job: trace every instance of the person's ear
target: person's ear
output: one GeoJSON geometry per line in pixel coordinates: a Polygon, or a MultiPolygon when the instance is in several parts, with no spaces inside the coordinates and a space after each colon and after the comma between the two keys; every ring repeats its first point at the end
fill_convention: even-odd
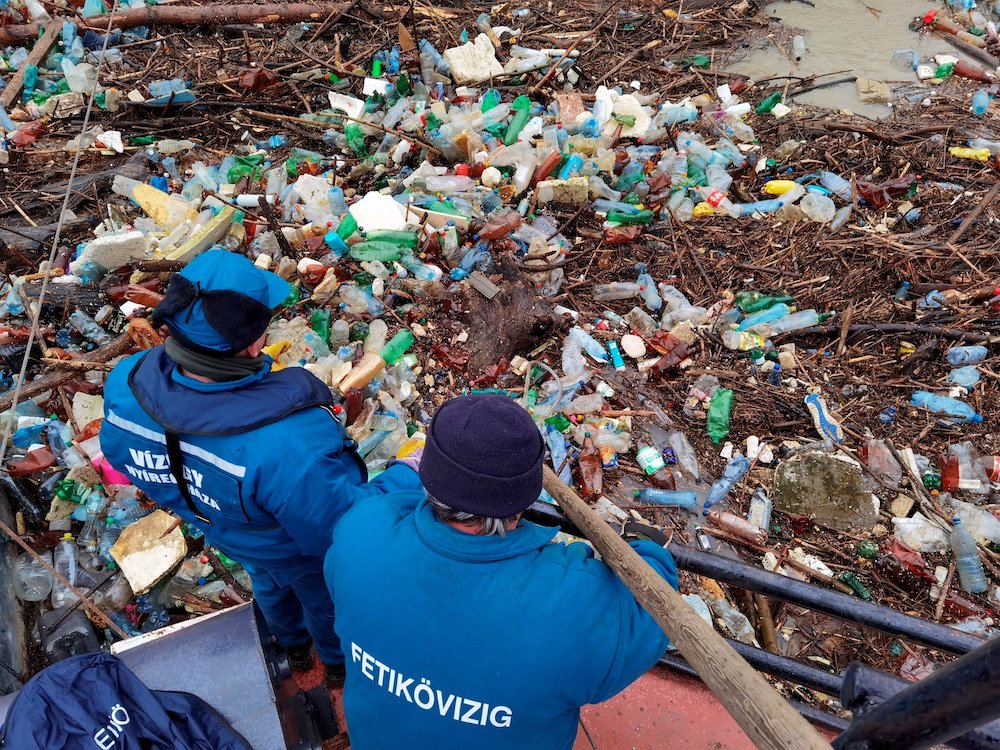
{"type": "Polygon", "coordinates": [[[259,356],[266,342],[266,333],[263,334],[255,341],[248,346],[245,351],[248,357],[255,357],[259,356]]]}

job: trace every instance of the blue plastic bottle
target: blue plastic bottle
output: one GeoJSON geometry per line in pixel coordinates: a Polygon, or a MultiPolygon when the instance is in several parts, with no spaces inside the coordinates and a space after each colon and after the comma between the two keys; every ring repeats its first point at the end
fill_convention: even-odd
{"type": "Polygon", "coordinates": [[[984,89],[979,89],[973,94],[971,105],[971,110],[972,114],[978,117],[985,115],[988,109],[990,101],[989,93],[984,89]]]}
{"type": "Polygon", "coordinates": [[[694,509],[697,504],[697,495],[692,491],[667,490],[652,488],[632,491],[636,501],[652,505],[659,505],[671,507],[678,507],[688,509],[694,509]]]}
{"type": "Polygon", "coordinates": [[[984,419],[968,404],[953,398],[942,396],[925,391],[916,391],[911,395],[910,404],[916,407],[923,408],[935,413],[950,416],[949,422],[960,424],[980,424],[984,419]]]}
{"type": "Polygon", "coordinates": [[[704,506],[707,509],[717,504],[726,498],[735,486],[739,483],[749,470],[750,462],[748,458],[741,454],[736,454],[728,463],[721,478],[716,481],[711,487],[704,506]]]}

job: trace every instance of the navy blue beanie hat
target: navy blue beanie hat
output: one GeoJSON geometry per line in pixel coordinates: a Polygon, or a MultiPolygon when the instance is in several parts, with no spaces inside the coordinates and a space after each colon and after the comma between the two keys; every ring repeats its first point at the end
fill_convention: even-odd
{"type": "Polygon", "coordinates": [[[542,489],[542,470],[545,451],[544,441],[528,413],[511,399],[495,394],[484,394],[455,398],[442,405],[431,421],[419,471],[424,487],[431,496],[457,510],[492,518],[508,518],[525,510],[538,498],[542,489]]]}

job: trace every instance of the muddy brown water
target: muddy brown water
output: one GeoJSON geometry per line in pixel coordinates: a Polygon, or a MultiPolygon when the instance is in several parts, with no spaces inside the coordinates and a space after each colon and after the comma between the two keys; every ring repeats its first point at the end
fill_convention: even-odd
{"type": "MultiPolygon", "coordinates": [[[[913,18],[922,15],[936,4],[898,0],[816,0],[816,8],[799,1],[773,3],[765,10],[777,23],[746,53],[732,58],[728,70],[749,76],[756,81],[776,76],[808,76],[847,71],[830,79],[854,76],[896,83],[916,84],[916,75],[909,69],[891,61],[894,49],[915,49],[922,61],[937,53],[957,54],[951,46],[939,37],[910,31],[908,27],[913,18]],[[793,29],[799,29],[805,40],[806,54],[798,64],[793,61],[792,42],[793,29]],[[775,43],[784,48],[785,54],[779,51],[775,43]]],[[[891,113],[890,105],[861,103],[854,83],[846,83],[795,97],[796,102],[852,112],[872,119],[886,117],[891,113]]]]}

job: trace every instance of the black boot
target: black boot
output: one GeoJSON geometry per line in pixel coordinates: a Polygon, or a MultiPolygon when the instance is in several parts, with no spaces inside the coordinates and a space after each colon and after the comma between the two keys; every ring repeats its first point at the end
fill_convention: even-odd
{"type": "Polygon", "coordinates": [[[331,665],[324,665],[326,685],[330,689],[343,687],[346,677],[346,667],[344,663],[331,665]]]}
{"type": "Polygon", "coordinates": [[[300,672],[307,671],[313,667],[315,660],[315,654],[312,641],[306,644],[286,648],[286,652],[288,656],[290,667],[294,672],[300,672]]]}

